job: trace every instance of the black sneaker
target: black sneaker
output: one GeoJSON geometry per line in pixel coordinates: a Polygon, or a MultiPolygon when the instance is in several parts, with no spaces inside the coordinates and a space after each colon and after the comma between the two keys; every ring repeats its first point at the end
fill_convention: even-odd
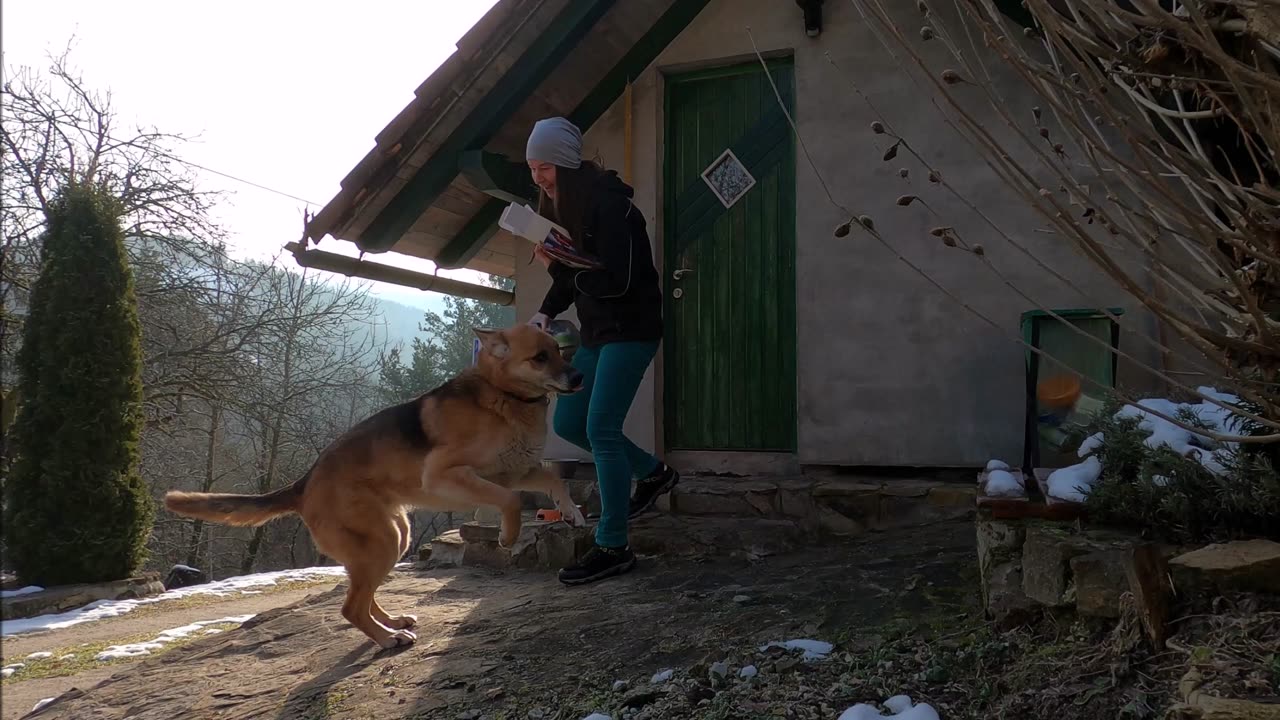
{"type": "Polygon", "coordinates": [[[637,481],[635,493],[630,502],[629,518],[634,518],[652,509],[659,497],[669,492],[678,484],[680,477],[677,471],[664,463],[660,463],[659,467],[650,475],[637,481]]]}
{"type": "Polygon", "coordinates": [[[559,580],[566,585],[579,585],[626,573],[633,569],[636,563],[636,557],[629,547],[615,548],[605,548],[594,545],[579,562],[562,569],[559,573],[559,580]]]}

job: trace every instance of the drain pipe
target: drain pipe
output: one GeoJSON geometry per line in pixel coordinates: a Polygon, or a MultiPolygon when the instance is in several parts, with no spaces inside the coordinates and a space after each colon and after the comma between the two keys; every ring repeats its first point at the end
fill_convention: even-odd
{"type": "Polygon", "coordinates": [[[510,291],[428,274],[320,250],[309,250],[297,242],[289,242],[284,248],[292,253],[297,263],[303,267],[329,271],[347,276],[382,282],[505,306],[515,305],[515,294],[510,291]]]}

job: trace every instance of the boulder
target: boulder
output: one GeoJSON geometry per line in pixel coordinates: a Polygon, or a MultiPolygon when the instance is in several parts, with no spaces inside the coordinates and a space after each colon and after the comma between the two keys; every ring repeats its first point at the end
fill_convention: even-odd
{"type": "Polygon", "coordinates": [[[199,569],[176,563],[169,572],[164,581],[165,589],[170,590],[204,584],[210,581],[207,573],[199,569]]]}
{"type": "Polygon", "coordinates": [[[1250,592],[1280,595],[1280,543],[1261,539],[1209,545],[1178,556],[1168,562],[1176,591],[1183,596],[1200,590],[1250,592]]]}
{"type": "Polygon", "coordinates": [[[1075,600],[1076,610],[1080,615],[1110,618],[1120,617],[1120,596],[1129,589],[1126,565],[1130,553],[1118,549],[1101,551],[1075,556],[1070,559],[1069,564],[1075,588],[1075,600]]]}

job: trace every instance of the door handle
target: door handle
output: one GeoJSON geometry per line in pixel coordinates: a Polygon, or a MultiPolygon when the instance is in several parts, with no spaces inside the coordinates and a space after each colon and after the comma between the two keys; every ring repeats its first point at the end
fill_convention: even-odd
{"type": "Polygon", "coordinates": [[[673,271],[673,279],[678,280],[682,279],[683,276],[694,272],[694,269],[683,268],[673,271]]]}

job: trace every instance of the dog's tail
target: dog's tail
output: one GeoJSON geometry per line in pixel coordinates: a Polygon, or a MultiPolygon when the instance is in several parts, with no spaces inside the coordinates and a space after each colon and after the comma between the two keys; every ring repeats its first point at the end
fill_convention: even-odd
{"type": "Polygon", "coordinates": [[[297,512],[308,477],[304,477],[291,485],[263,495],[254,495],[173,491],[166,493],[164,500],[165,508],[177,514],[225,525],[238,526],[259,526],[276,517],[293,512],[297,512]]]}

